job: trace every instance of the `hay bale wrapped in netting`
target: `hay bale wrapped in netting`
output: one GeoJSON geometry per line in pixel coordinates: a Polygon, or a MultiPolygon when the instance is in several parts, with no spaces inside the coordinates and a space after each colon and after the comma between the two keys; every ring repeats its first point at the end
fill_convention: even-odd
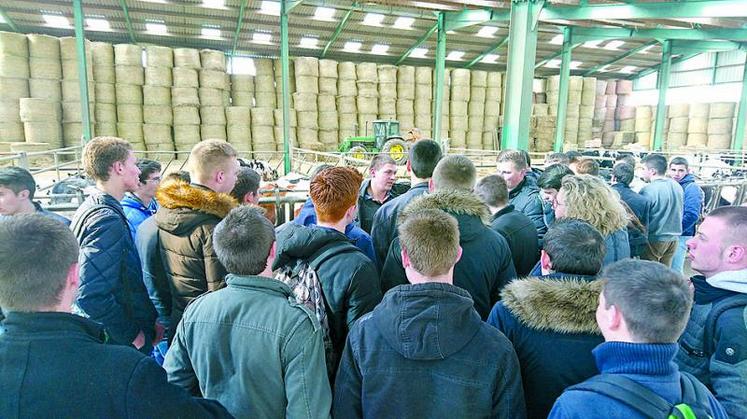
{"type": "Polygon", "coordinates": [[[423,66],[419,66],[415,68],[415,82],[419,84],[432,85],[433,77],[433,69],[429,67],[423,66]]]}
{"type": "Polygon", "coordinates": [[[333,112],[323,112],[318,112],[318,122],[320,130],[339,130],[339,125],[338,116],[337,112],[331,111],[333,112]]]}
{"type": "Polygon", "coordinates": [[[29,83],[27,79],[15,78],[0,78],[0,101],[14,102],[23,97],[28,97],[29,93],[29,83]]]}
{"type": "Polygon", "coordinates": [[[143,91],[142,87],[138,85],[126,84],[115,84],[116,102],[118,104],[143,104],[143,91]]]}
{"type": "Polygon", "coordinates": [[[579,116],[582,118],[588,118],[590,119],[594,117],[594,113],[595,109],[594,106],[587,106],[581,105],[579,108],[579,116]]]}
{"type": "Polygon", "coordinates": [[[174,48],[173,51],[173,63],[174,67],[181,67],[193,69],[201,69],[200,53],[197,49],[189,48],[174,48]]]}
{"type": "Polygon", "coordinates": [[[709,135],[727,134],[731,134],[733,126],[734,118],[712,118],[708,120],[707,128],[707,132],[709,135]]]}
{"type": "Polygon", "coordinates": [[[417,82],[414,86],[415,99],[422,100],[426,100],[430,101],[432,99],[433,89],[431,85],[422,84],[417,82]]]}
{"type": "Polygon", "coordinates": [[[194,87],[199,87],[198,74],[197,70],[190,68],[178,67],[174,67],[172,70],[173,87],[194,87]]]}
{"type": "Polygon", "coordinates": [[[25,35],[11,32],[4,32],[0,31],[0,56],[6,56],[11,55],[13,56],[28,57],[29,53],[28,41],[25,35]]]}
{"type": "Polygon", "coordinates": [[[319,78],[315,76],[297,75],[296,78],[296,91],[302,93],[312,93],[319,94],[319,78]]]}
{"type": "MultiPolygon", "coordinates": [[[[283,120],[282,109],[274,109],[273,111],[275,123],[276,126],[283,126],[283,120]]],[[[289,127],[297,127],[297,117],[295,109],[289,109],[289,127]]]]}
{"type": "Polygon", "coordinates": [[[226,58],[224,53],[220,51],[207,49],[200,50],[201,69],[214,70],[225,72],[226,70],[226,58]]]}
{"type": "Polygon", "coordinates": [[[318,78],[320,73],[319,70],[319,66],[320,64],[318,59],[313,57],[298,57],[294,59],[295,73],[296,79],[300,76],[310,76],[318,78]]]}
{"type": "Polygon", "coordinates": [[[216,139],[225,140],[227,139],[226,126],[225,124],[212,124],[208,125],[202,124],[204,125],[200,125],[200,130],[201,136],[203,140],[208,139],[216,139]]]}
{"type": "Polygon", "coordinates": [[[414,114],[430,114],[432,107],[432,102],[429,100],[425,100],[417,99],[413,101],[413,110],[414,114]]]}
{"type": "Polygon", "coordinates": [[[34,143],[48,143],[54,148],[61,148],[63,145],[62,127],[59,122],[39,121],[32,122],[26,122],[23,124],[24,130],[24,136],[27,142],[34,143]]]}
{"type": "MultiPolygon", "coordinates": [[[[253,126],[257,125],[274,126],[274,108],[264,107],[255,107],[251,109],[251,118],[253,126]]],[[[298,109],[296,113],[298,117],[298,109]]]]}
{"type": "Polygon", "coordinates": [[[359,96],[367,96],[374,97],[378,96],[378,83],[374,82],[366,81],[356,81],[359,96]]]}
{"type": "Polygon", "coordinates": [[[273,60],[269,59],[255,59],[254,61],[256,73],[256,76],[274,76],[273,64],[273,60]]]}
{"type": "Polygon", "coordinates": [[[396,83],[386,82],[378,82],[378,94],[380,98],[396,99],[397,97],[396,83]]]}
{"type": "Polygon", "coordinates": [[[356,78],[358,81],[373,82],[378,82],[378,76],[377,65],[374,63],[358,63],[356,66],[356,78]]]}
{"type": "MultiPolygon", "coordinates": [[[[689,117],[687,132],[690,134],[707,134],[708,120],[709,119],[700,117],[689,117]]],[[[670,129],[671,131],[671,124],[670,129]]]]}
{"type": "Polygon", "coordinates": [[[357,83],[355,80],[343,79],[338,79],[337,88],[338,95],[343,96],[353,97],[358,95],[357,83]]]}
{"type": "Polygon", "coordinates": [[[29,74],[31,78],[38,79],[60,80],[62,77],[62,71],[61,60],[53,58],[29,57],[29,74]]]}
{"type": "Polygon", "coordinates": [[[264,125],[252,124],[251,129],[251,135],[254,148],[256,144],[261,143],[274,143],[275,139],[274,134],[274,130],[272,125],[264,125]]]}
{"type": "Polygon", "coordinates": [[[320,78],[338,78],[338,65],[337,61],[332,60],[328,59],[323,59],[318,61],[319,70],[318,74],[320,78]]]}
{"type": "Polygon", "coordinates": [[[273,93],[276,91],[275,86],[274,78],[270,75],[257,75],[255,78],[255,92],[269,92],[273,93]]]}
{"type": "Polygon", "coordinates": [[[468,131],[477,131],[481,132],[483,128],[484,122],[484,118],[481,114],[477,116],[468,116],[468,131]]]}
{"type": "Polygon", "coordinates": [[[242,106],[232,106],[225,108],[226,121],[228,126],[235,125],[251,125],[251,108],[242,106]]]}
{"type": "Polygon", "coordinates": [[[336,109],[340,112],[351,113],[355,113],[357,110],[356,98],[347,96],[338,96],[336,99],[336,109]]]}
{"type": "Polygon", "coordinates": [[[686,145],[689,147],[702,147],[706,146],[708,137],[706,134],[700,133],[687,133],[687,140],[686,145]]]}
{"type": "Polygon", "coordinates": [[[152,144],[156,144],[168,142],[172,142],[172,130],[171,125],[167,124],[149,123],[145,123],[143,126],[144,141],[147,145],[152,144]]]}
{"type": "MultiPolygon", "coordinates": [[[[94,106],[94,110],[95,118],[98,123],[117,123],[117,112],[116,105],[107,103],[96,102],[94,106]]],[[[168,113],[171,113],[170,108],[169,109],[168,113]]]]}
{"type": "Polygon", "coordinates": [[[408,99],[396,99],[396,112],[399,116],[400,114],[404,115],[411,115],[415,114],[414,105],[414,100],[408,99]]]}
{"type": "Polygon", "coordinates": [[[341,130],[354,130],[357,123],[357,113],[338,113],[338,125],[341,130]]]}
{"type": "Polygon", "coordinates": [[[452,100],[449,104],[449,111],[450,115],[461,116],[466,116],[468,113],[468,102],[464,101],[460,101],[452,100]]]}
{"type": "Polygon", "coordinates": [[[339,62],[337,68],[338,78],[342,80],[356,80],[356,71],[357,71],[355,63],[347,61],[343,62],[339,62]]]}
{"type": "Polygon", "coordinates": [[[221,106],[200,106],[200,117],[202,125],[225,125],[226,123],[225,108],[221,106]]]}
{"type": "Polygon", "coordinates": [[[622,80],[617,80],[615,93],[619,95],[622,94],[631,94],[633,91],[633,82],[632,80],[628,80],[620,79],[622,80]]]}
{"type": "Polygon", "coordinates": [[[621,107],[617,107],[616,110],[615,115],[616,119],[622,120],[625,119],[630,119],[635,118],[635,108],[633,107],[628,106],[625,106],[621,107]]]}
{"type": "MultiPolygon", "coordinates": [[[[62,122],[82,122],[82,107],[80,102],[70,102],[65,101],[61,102],[62,110],[62,122]]],[[[94,104],[89,102],[89,110],[91,118],[91,122],[95,122],[95,116],[92,111],[94,110],[94,104]]]]}
{"type": "Polygon", "coordinates": [[[163,67],[170,68],[174,66],[173,52],[172,48],[168,47],[151,45],[145,47],[146,63],[147,67],[163,67]]]}
{"type": "Polygon", "coordinates": [[[7,77],[9,78],[14,77],[27,79],[30,73],[29,66],[29,61],[28,57],[15,56],[9,55],[0,56],[0,77],[7,77]]]}
{"type": "Polygon", "coordinates": [[[338,90],[337,86],[338,80],[337,78],[326,77],[322,77],[318,79],[319,94],[324,94],[337,95],[338,90]]]}
{"type": "Polygon", "coordinates": [[[147,124],[156,124],[173,125],[173,115],[171,106],[148,105],[144,105],[142,110],[143,114],[143,121],[147,124]]]}
{"type": "Polygon", "coordinates": [[[139,46],[131,44],[116,44],[114,47],[114,63],[118,66],[138,66],[142,67],[142,48],[139,46]]]}
{"type": "Polygon", "coordinates": [[[200,106],[200,101],[198,95],[198,89],[189,87],[174,87],[171,89],[172,107],[193,106],[200,106]]]}
{"type": "Polygon", "coordinates": [[[116,65],[115,70],[116,83],[119,84],[144,85],[145,80],[144,75],[144,68],[141,66],[134,66],[116,65]]]}
{"type": "Polygon", "coordinates": [[[117,122],[117,130],[120,137],[126,140],[131,143],[140,143],[144,142],[143,125],[142,123],[117,122]]]}
{"type": "Polygon", "coordinates": [[[252,92],[255,90],[254,83],[255,77],[251,75],[239,74],[232,74],[230,77],[231,88],[232,92],[245,91],[252,92]]]}
{"type": "Polygon", "coordinates": [[[375,113],[358,113],[357,116],[358,131],[359,135],[365,135],[366,131],[366,126],[368,123],[368,132],[369,136],[372,133],[371,130],[370,122],[378,119],[378,115],[375,113]]]}
{"type": "Polygon", "coordinates": [[[673,104],[668,106],[667,113],[668,118],[688,117],[689,115],[690,104],[673,104]]]}
{"type": "Polygon", "coordinates": [[[138,122],[143,123],[143,109],[142,105],[138,104],[117,104],[117,118],[118,122],[138,122]]]}
{"type": "Polygon", "coordinates": [[[143,89],[143,104],[148,105],[171,106],[171,88],[167,87],[148,86],[143,89]]]}
{"type": "Polygon", "coordinates": [[[472,87],[470,90],[470,102],[480,102],[484,103],[486,98],[486,88],[480,87],[472,87]]]}
{"type": "Polygon", "coordinates": [[[634,124],[634,130],[637,132],[650,132],[652,127],[652,120],[649,118],[636,118],[634,124]]]}
{"type": "Polygon", "coordinates": [[[233,106],[252,107],[254,104],[254,93],[246,91],[236,91],[231,94],[231,103],[233,106]]]}
{"type": "Polygon", "coordinates": [[[471,101],[469,102],[468,103],[468,115],[472,116],[474,115],[478,115],[483,116],[485,112],[485,103],[481,102],[475,102],[471,101]]]}
{"type": "Polygon", "coordinates": [[[30,34],[26,35],[28,46],[28,56],[32,57],[51,58],[60,59],[60,43],[58,38],[53,36],[38,34],[30,34]]]}
{"type": "Polygon", "coordinates": [[[198,89],[199,99],[200,105],[205,106],[223,106],[224,104],[223,90],[219,89],[205,87],[201,87],[198,89]]]}
{"type": "Polygon", "coordinates": [[[197,143],[201,140],[200,131],[200,125],[173,125],[173,136],[175,145],[177,150],[187,150],[191,148],[191,146],[197,143]]]}
{"type": "Polygon", "coordinates": [[[318,109],[317,100],[318,95],[311,93],[301,93],[297,92],[292,95],[293,99],[293,108],[299,111],[315,111],[318,109]]]}
{"type": "Polygon", "coordinates": [[[636,131],[636,120],[634,119],[627,119],[623,120],[620,120],[618,126],[619,124],[619,130],[622,131],[631,132],[636,131]]]}
{"type": "Polygon", "coordinates": [[[397,67],[390,65],[378,65],[377,69],[378,79],[379,83],[392,83],[397,84],[397,67]]]}
{"type": "Polygon", "coordinates": [[[48,122],[61,121],[62,117],[62,110],[59,102],[52,102],[41,99],[29,98],[21,98],[19,101],[19,116],[21,121],[26,122],[48,122]]]}
{"type": "Polygon", "coordinates": [[[385,115],[392,115],[396,113],[396,99],[390,98],[378,98],[378,113],[385,115]]]}
{"type": "Polygon", "coordinates": [[[730,118],[734,117],[736,103],[732,102],[716,102],[710,104],[709,109],[709,118],[730,118]]]}
{"type": "Polygon", "coordinates": [[[297,111],[297,123],[298,127],[318,129],[319,126],[318,121],[318,113],[314,111],[297,111]]]}
{"type": "Polygon", "coordinates": [[[356,99],[356,107],[359,113],[368,114],[373,114],[377,113],[378,109],[378,98],[369,96],[358,96],[356,99]]]}
{"type": "Polygon", "coordinates": [[[172,69],[168,67],[153,67],[149,66],[145,68],[145,85],[149,86],[171,87],[173,83],[172,74],[172,69]]]}
{"type": "Polygon", "coordinates": [[[173,125],[199,125],[201,122],[198,107],[175,107],[172,109],[173,113],[173,125]]]}
{"type": "Polygon", "coordinates": [[[228,87],[226,77],[226,73],[221,71],[213,70],[203,70],[199,72],[199,83],[200,87],[205,87],[226,90],[228,87]]]}
{"type": "Polygon", "coordinates": [[[322,111],[335,111],[336,107],[336,101],[335,96],[331,95],[325,95],[319,94],[317,98],[318,109],[322,111]]]}
{"type": "Polygon", "coordinates": [[[731,134],[714,134],[712,135],[708,135],[707,144],[707,148],[714,150],[726,150],[730,148],[732,138],[731,134]]]}

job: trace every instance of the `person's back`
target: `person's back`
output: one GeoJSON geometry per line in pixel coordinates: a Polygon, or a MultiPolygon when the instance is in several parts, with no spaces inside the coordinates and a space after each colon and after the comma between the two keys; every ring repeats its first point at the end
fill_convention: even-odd
{"type": "Polygon", "coordinates": [[[645,177],[650,182],[640,190],[640,194],[650,199],[651,203],[651,209],[648,233],[649,245],[646,252],[642,255],[643,259],[660,262],[667,266],[670,266],[677,247],[677,242],[682,232],[682,223],[684,199],[684,194],[681,186],[675,181],[665,176],[667,163],[665,158],[660,155],[649,155],[643,161],[646,167],[645,177]]]}
{"type": "Polygon", "coordinates": [[[634,168],[626,163],[618,163],[613,169],[613,181],[612,188],[619,194],[621,199],[628,207],[640,224],[638,225],[629,223],[628,227],[629,241],[631,252],[631,257],[636,257],[641,255],[648,242],[648,227],[650,222],[651,206],[651,199],[641,195],[630,188],[630,184],[634,177],[634,168]]]}

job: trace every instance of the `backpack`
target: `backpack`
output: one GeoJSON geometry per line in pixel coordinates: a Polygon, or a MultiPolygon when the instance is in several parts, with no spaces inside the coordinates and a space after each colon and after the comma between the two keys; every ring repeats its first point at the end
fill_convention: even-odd
{"type": "Polygon", "coordinates": [[[324,294],[317,272],[322,263],[334,256],[341,254],[360,250],[351,243],[344,241],[336,241],[323,246],[309,258],[304,260],[298,259],[294,265],[287,265],[276,272],[275,278],[289,286],[292,291],[296,303],[305,306],[314,314],[322,329],[327,371],[332,374],[336,371],[339,354],[335,352],[332,342],[324,294]]]}
{"type": "Polygon", "coordinates": [[[680,383],[682,391],[682,395],[679,403],[672,404],[645,386],[629,378],[616,374],[603,374],[595,376],[582,383],[570,387],[569,390],[575,390],[588,391],[603,395],[624,404],[646,418],[687,419],[695,419],[712,418],[709,399],[709,392],[696,378],[686,372],[680,372],[680,383]]]}

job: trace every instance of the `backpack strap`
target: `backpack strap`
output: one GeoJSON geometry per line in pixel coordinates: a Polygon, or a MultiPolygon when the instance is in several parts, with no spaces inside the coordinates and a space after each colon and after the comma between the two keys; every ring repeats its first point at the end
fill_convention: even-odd
{"type": "Polygon", "coordinates": [[[682,391],[681,402],[674,407],[685,416],[687,416],[686,411],[689,411],[693,416],[698,418],[705,417],[712,418],[712,412],[710,406],[709,396],[710,394],[706,387],[696,378],[689,373],[680,371],[680,382],[682,391]]]}
{"type": "Polygon", "coordinates": [[[708,314],[704,328],[704,351],[706,356],[709,357],[715,352],[715,342],[716,326],[719,318],[722,314],[731,309],[741,307],[747,307],[747,294],[738,294],[719,300],[713,304],[708,314]]]}
{"type": "Polygon", "coordinates": [[[615,374],[602,374],[593,377],[579,384],[569,387],[568,390],[575,390],[588,391],[603,395],[619,402],[638,412],[645,417],[654,418],[667,418],[673,406],[663,398],[646,387],[633,380],[623,376],[615,374]]]}
{"type": "Polygon", "coordinates": [[[315,271],[327,260],[333,256],[344,253],[359,251],[361,250],[348,241],[334,241],[323,246],[308,259],[308,266],[315,271]]]}

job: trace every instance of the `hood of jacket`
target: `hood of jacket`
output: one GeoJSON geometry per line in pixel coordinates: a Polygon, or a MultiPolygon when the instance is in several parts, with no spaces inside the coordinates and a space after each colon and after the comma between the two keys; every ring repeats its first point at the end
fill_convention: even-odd
{"type": "Polygon", "coordinates": [[[179,235],[193,230],[196,225],[203,224],[206,219],[216,218],[221,219],[225,217],[231,209],[238,206],[238,202],[228,194],[216,192],[204,187],[179,180],[162,184],[156,193],[156,198],[162,208],[155,214],[156,222],[160,228],[173,234],[179,235]]]}
{"type": "Polygon", "coordinates": [[[601,282],[597,280],[589,280],[583,277],[565,276],[560,278],[536,277],[529,277],[511,282],[504,288],[501,294],[501,300],[508,310],[513,314],[524,324],[534,329],[564,333],[583,333],[600,334],[596,321],[595,315],[602,286],[601,282]]]}
{"type": "Polygon", "coordinates": [[[678,183],[684,188],[688,185],[695,182],[696,181],[695,177],[691,174],[686,174],[678,183]]]}
{"type": "Polygon", "coordinates": [[[444,211],[455,217],[459,223],[460,242],[468,241],[472,239],[483,231],[486,225],[489,225],[491,221],[491,215],[487,207],[477,196],[470,192],[462,191],[440,191],[433,193],[419,196],[412,201],[400,214],[398,219],[400,224],[411,214],[420,211],[428,209],[439,209],[444,211]]]}
{"type": "Polygon", "coordinates": [[[350,241],[346,236],[338,231],[332,229],[315,226],[305,226],[292,223],[288,223],[276,231],[276,257],[273,263],[272,269],[276,270],[281,267],[288,265],[299,259],[308,259],[322,247],[330,243],[338,241],[350,241]]]}
{"type": "Polygon", "coordinates": [[[747,294],[747,269],[743,270],[731,271],[724,271],[706,279],[707,283],[716,288],[727,290],[739,293],[747,294]]]}
{"type": "Polygon", "coordinates": [[[450,284],[435,283],[401,285],[387,292],[382,301],[374,310],[371,318],[389,345],[407,359],[418,360],[434,360],[443,359],[457,352],[470,342],[482,325],[482,321],[473,307],[473,301],[466,291],[450,284]]]}

